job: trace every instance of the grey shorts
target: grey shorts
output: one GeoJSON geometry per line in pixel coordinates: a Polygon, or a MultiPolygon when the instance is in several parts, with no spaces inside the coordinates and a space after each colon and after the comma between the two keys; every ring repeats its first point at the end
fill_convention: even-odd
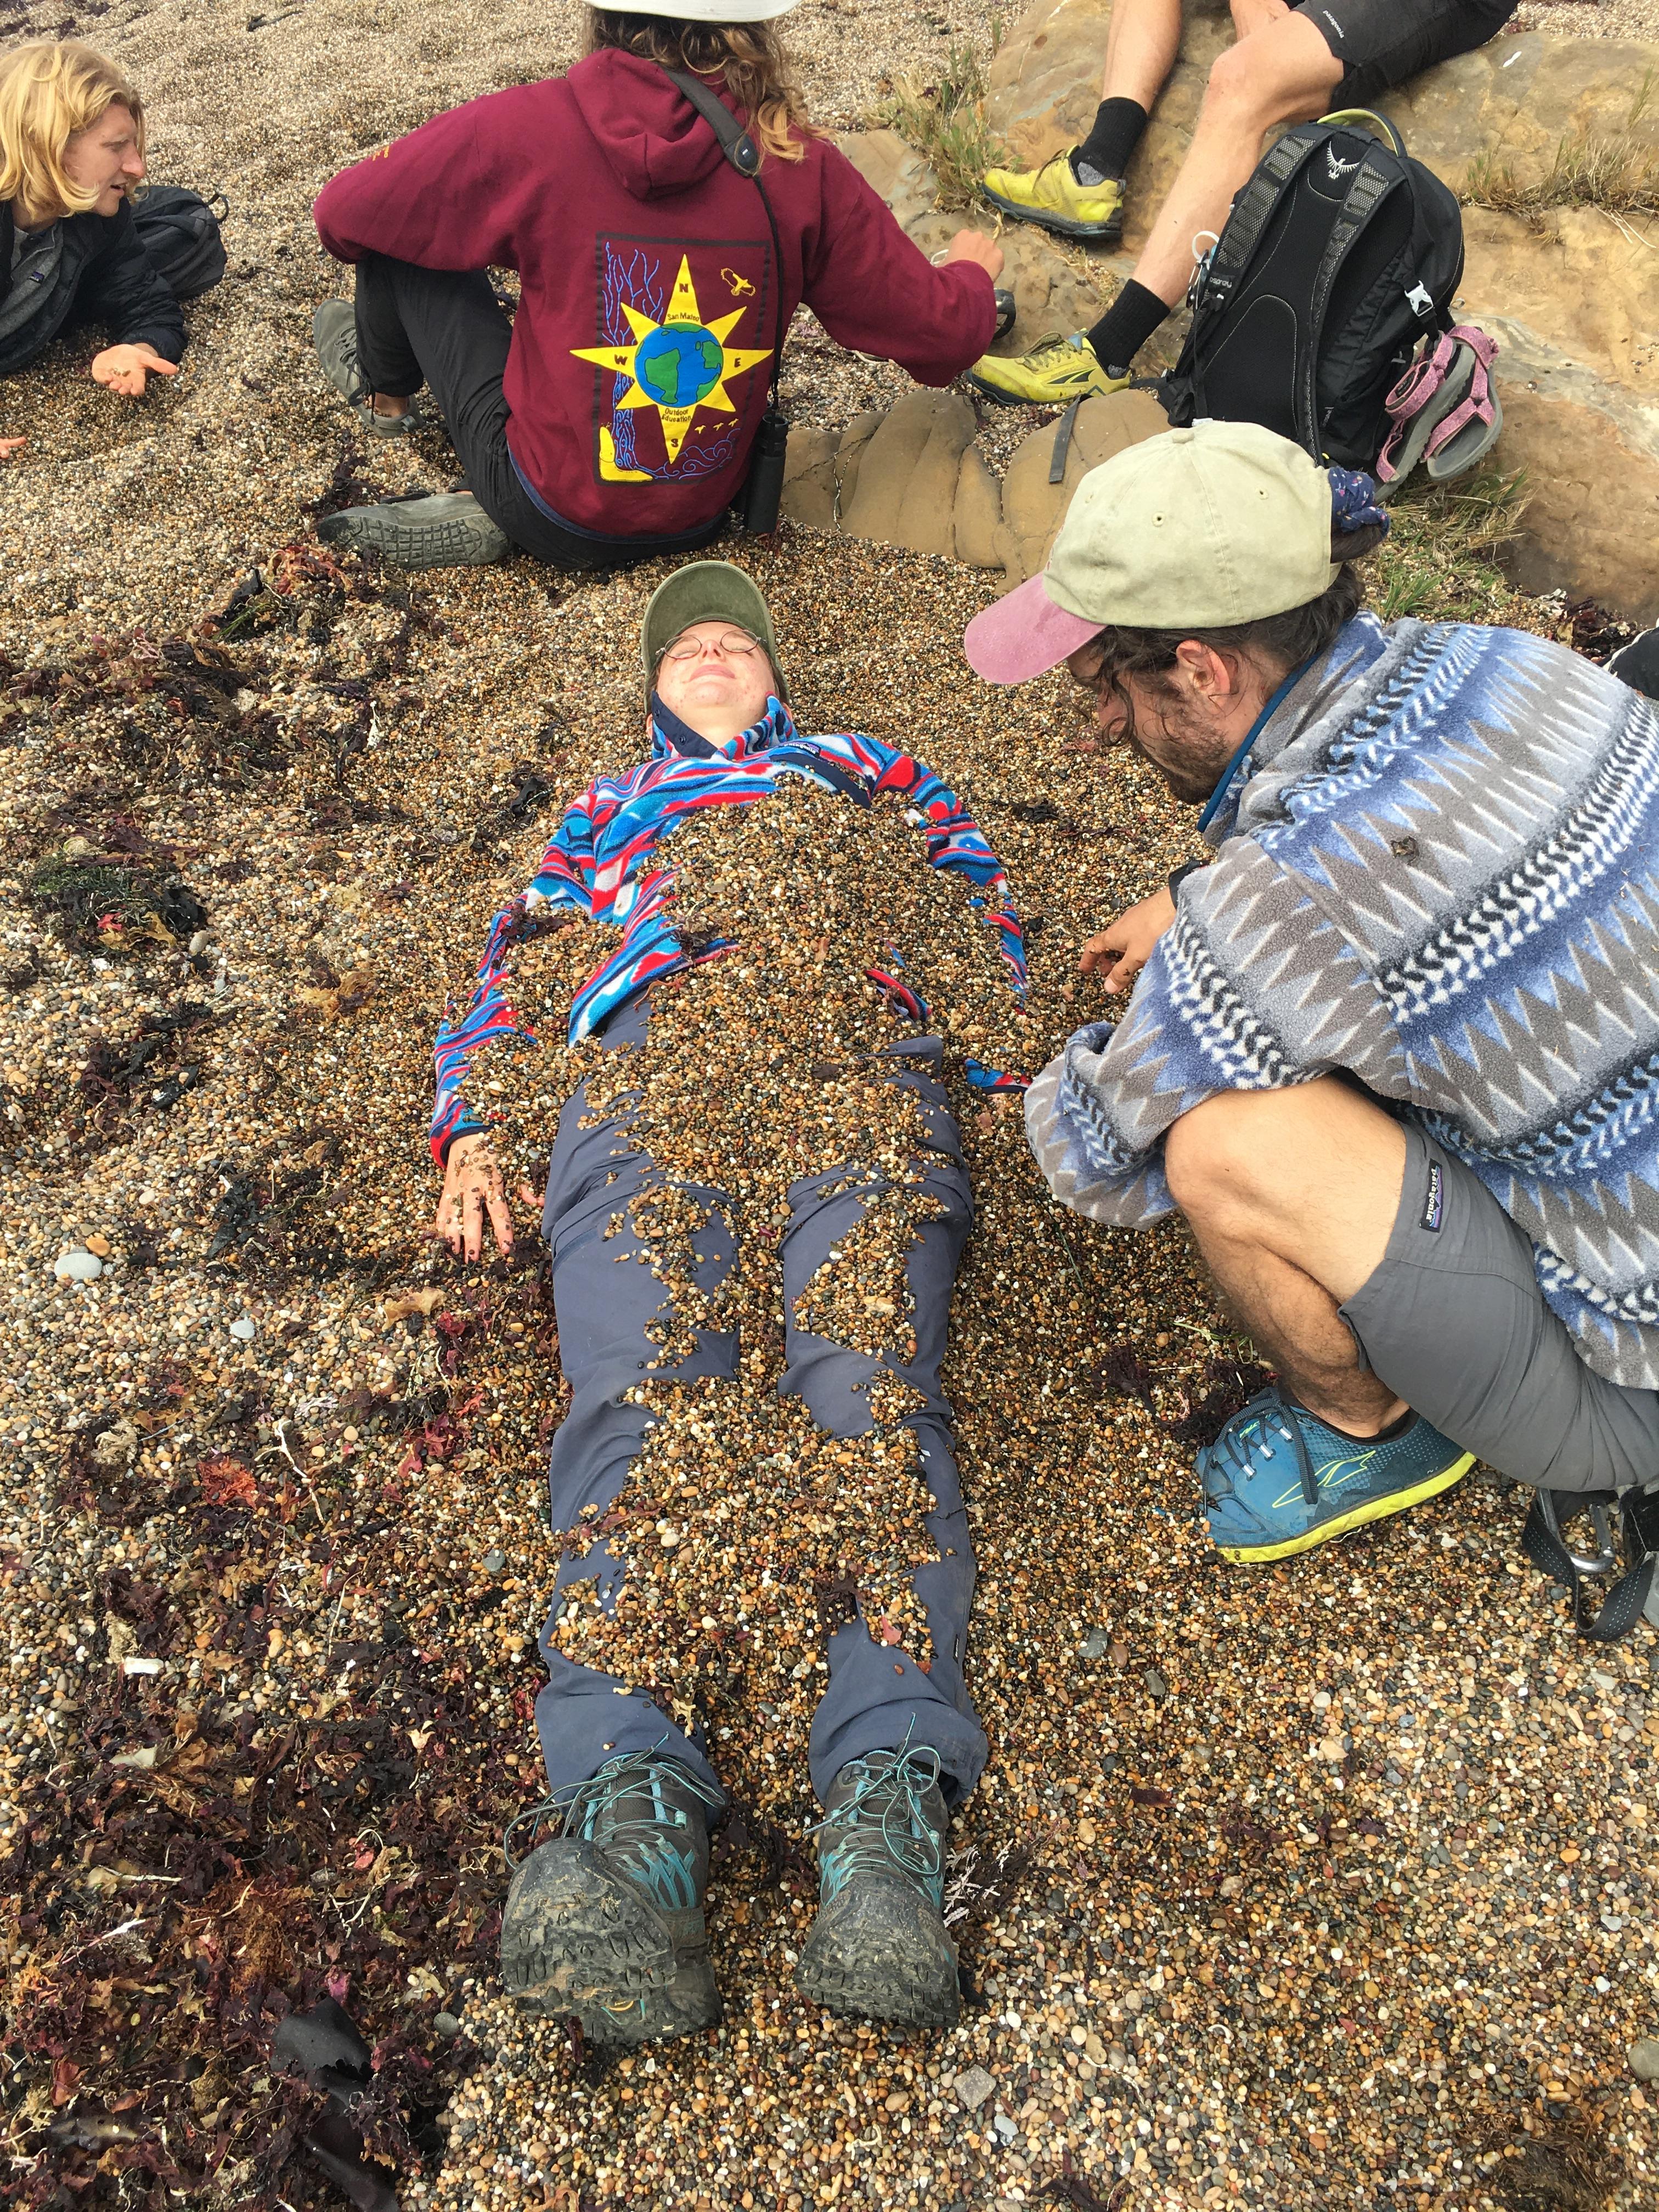
{"type": "Polygon", "coordinates": [[[1358,1291],[1340,1309],[1372,1372],[1437,1428],[1498,1471],[1533,1486],[1568,1492],[1619,1491],[1659,1479],[1659,1392],[1623,1388],[1595,1374],[1580,1358],[1572,1336],[1546,1302],[1536,1279],[1532,1244],[1473,1171],[1413,1125],[1406,1122],[1407,1164],[1400,1206],[1384,1258],[1358,1291]]]}

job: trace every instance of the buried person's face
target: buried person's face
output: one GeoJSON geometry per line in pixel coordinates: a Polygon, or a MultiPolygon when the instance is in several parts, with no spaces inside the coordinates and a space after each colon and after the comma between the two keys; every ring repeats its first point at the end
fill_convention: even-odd
{"type": "Polygon", "coordinates": [[[118,101],[95,123],[72,135],[64,148],[62,167],[70,180],[81,189],[98,194],[91,211],[106,217],[114,215],[129,191],[143,179],[146,164],[139,147],[137,127],[130,108],[118,101]]]}
{"type": "Polygon", "coordinates": [[[716,620],[692,624],[672,641],[659,663],[654,689],[663,705],[698,733],[716,743],[734,737],[760,720],[777,680],[763,647],[727,620],[716,620]]]}
{"type": "Polygon", "coordinates": [[[1158,769],[1177,801],[1201,805],[1210,798],[1273,686],[1241,658],[1223,655],[1194,640],[1180,643],[1173,666],[1150,675],[1126,675],[1114,683],[1104,673],[1104,654],[1093,640],[1068,658],[1066,665],[1075,680],[1095,694],[1097,728],[1109,744],[1126,746],[1158,769]]]}

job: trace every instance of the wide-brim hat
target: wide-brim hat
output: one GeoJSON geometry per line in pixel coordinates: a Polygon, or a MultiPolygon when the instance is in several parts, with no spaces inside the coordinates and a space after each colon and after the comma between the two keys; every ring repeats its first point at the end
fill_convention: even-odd
{"type": "Polygon", "coordinates": [[[797,4],[797,0],[657,0],[657,5],[639,5],[639,0],[596,0],[605,11],[665,17],[675,21],[691,21],[708,24],[746,23],[768,20],[788,11],[797,4]]]}
{"type": "Polygon", "coordinates": [[[762,593],[747,574],[730,562],[712,560],[690,562],[674,571],[656,590],[647,607],[641,630],[641,658],[647,684],[653,683],[663,652],[687,629],[702,622],[725,621],[756,640],[766,651],[774,672],[775,696],[787,702],[788,696],[770,614],[762,593]]]}

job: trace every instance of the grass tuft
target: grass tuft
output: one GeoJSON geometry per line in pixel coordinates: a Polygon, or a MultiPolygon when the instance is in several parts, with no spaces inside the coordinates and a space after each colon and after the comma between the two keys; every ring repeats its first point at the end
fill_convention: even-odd
{"type": "Polygon", "coordinates": [[[1390,503],[1391,532],[1372,560],[1372,602],[1381,619],[1458,620],[1536,629],[1540,626],[1538,605],[1518,595],[1492,558],[1497,549],[1516,534],[1527,502],[1525,472],[1489,469],[1444,487],[1413,481],[1390,503]]]}
{"type": "MultiPolygon", "coordinates": [[[[869,119],[872,125],[891,129],[927,158],[939,179],[938,207],[943,210],[962,210],[978,204],[980,177],[1002,158],[1003,149],[986,125],[982,108],[988,88],[987,67],[974,47],[953,48],[939,83],[927,86],[914,74],[896,77],[890,94],[872,109],[869,119]]],[[[1001,38],[1001,21],[993,19],[989,59],[994,59],[1001,38]]]]}
{"type": "Polygon", "coordinates": [[[1472,163],[1461,196],[1465,203],[1517,215],[1541,231],[1546,211],[1566,206],[1595,206],[1616,217],[1659,213],[1659,155],[1637,143],[1632,134],[1654,99],[1656,73],[1650,70],[1638,90],[1623,131],[1613,134],[1593,134],[1559,142],[1550,171],[1529,185],[1517,183],[1511,164],[1498,167],[1495,152],[1482,154],[1472,163]]]}

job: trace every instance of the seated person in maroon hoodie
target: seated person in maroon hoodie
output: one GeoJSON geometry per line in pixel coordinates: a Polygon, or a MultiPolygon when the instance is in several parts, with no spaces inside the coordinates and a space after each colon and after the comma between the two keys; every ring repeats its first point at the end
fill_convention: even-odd
{"type": "Polygon", "coordinates": [[[502,91],[441,115],[332,180],[316,202],[316,224],[330,252],[358,264],[355,305],[336,300],[319,309],[313,329],[325,371],[378,435],[407,434],[423,383],[441,409],[465,471],[466,491],[350,510],[327,519],[320,534],[416,568],[499,559],[513,546],[565,568],[599,568],[708,544],[743,489],[783,333],[802,301],[842,344],[893,359],[921,382],[944,386],[986,349],[994,331],[1000,249],[979,233],[963,232],[933,267],[842,154],[809,124],[776,34],[767,21],[795,0],[684,0],[675,21],[623,6],[589,13],[590,52],[564,76],[502,91]],[[665,68],[696,74],[750,131],[762,156],[757,179],[740,173],[665,68]],[[520,302],[510,322],[484,272],[494,265],[518,270],[520,302]]]}

